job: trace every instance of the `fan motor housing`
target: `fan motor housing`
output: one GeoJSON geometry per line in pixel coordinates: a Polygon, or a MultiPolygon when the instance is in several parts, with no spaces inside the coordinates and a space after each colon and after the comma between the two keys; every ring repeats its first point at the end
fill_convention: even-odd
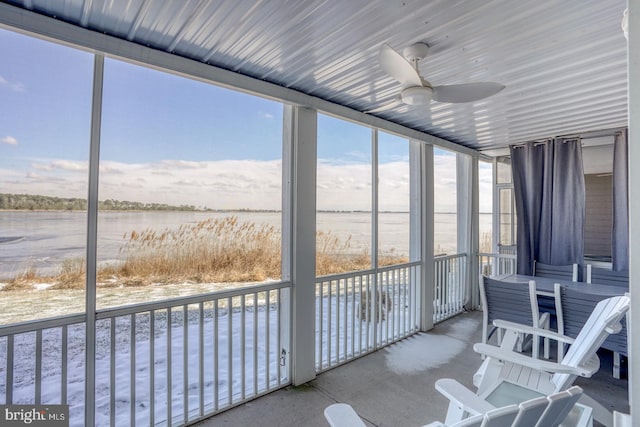
{"type": "Polygon", "coordinates": [[[401,93],[401,98],[403,103],[410,105],[423,105],[428,104],[431,100],[433,91],[431,87],[426,87],[414,86],[404,89],[401,93]]]}

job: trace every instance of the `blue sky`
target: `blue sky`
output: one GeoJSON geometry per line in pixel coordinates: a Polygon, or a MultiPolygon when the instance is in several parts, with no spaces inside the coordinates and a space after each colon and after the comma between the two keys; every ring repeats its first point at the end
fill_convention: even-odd
{"type": "MultiPolygon", "coordinates": [[[[281,201],[282,104],[272,101],[108,58],[105,67],[101,145],[100,200],[109,198],[224,208],[247,208],[278,209],[281,201]]],[[[4,192],[41,194],[64,197],[86,197],[87,167],[90,127],[93,56],[89,53],[0,29],[0,181],[4,192]]],[[[371,132],[369,128],[320,114],[318,120],[318,207],[325,209],[365,209],[370,202],[371,132]]],[[[392,135],[379,133],[380,191],[385,194],[389,210],[406,210],[408,203],[408,141],[392,135]]],[[[451,190],[455,178],[455,157],[437,150],[436,163],[438,171],[436,194],[446,211],[454,201],[451,190]]]]}

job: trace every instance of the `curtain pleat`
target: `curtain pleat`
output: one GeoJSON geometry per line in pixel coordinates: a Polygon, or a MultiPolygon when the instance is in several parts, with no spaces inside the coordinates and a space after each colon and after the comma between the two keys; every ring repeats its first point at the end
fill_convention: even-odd
{"type": "Polygon", "coordinates": [[[628,203],[628,154],[627,129],[616,134],[614,142],[613,173],[613,218],[612,241],[612,270],[617,271],[629,270],[629,264],[628,250],[629,242],[628,203]]]}
{"type": "Polygon", "coordinates": [[[584,255],[585,188],[581,145],[580,140],[559,138],[542,142],[533,142],[511,147],[511,154],[517,222],[517,273],[529,275],[533,273],[533,260],[548,264],[563,265],[575,263],[582,264],[584,255]]]}

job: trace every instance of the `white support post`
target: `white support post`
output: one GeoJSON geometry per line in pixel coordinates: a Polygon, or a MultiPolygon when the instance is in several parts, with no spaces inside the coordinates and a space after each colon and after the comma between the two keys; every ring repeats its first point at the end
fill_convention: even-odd
{"type": "Polygon", "coordinates": [[[435,274],[434,265],[434,169],[433,146],[416,141],[411,141],[410,151],[411,201],[411,227],[410,248],[411,260],[421,260],[419,295],[415,296],[419,299],[421,309],[420,318],[420,331],[427,331],[433,328],[434,306],[433,308],[435,274]]]}
{"type": "Polygon", "coordinates": [[[497,173],[498,163],[497,158],[493,158],[492,177],[492,252],[497,254],[498,250],[498,245],[500,241],[500,207],[499,190],[497,184],[497,173]]]}
{"type": "Polygon", "coordinates": [[[629,138],[628,142],[629,166],[629,250],[631,309],[629,313],[628,345],[629,349],[629,405],[631,409],[632,425],[640,425],[640,327],[637,320],[640,316],[640,270],[640,207],[640,81],[640,1],[634,0],[628,0],[628,91],[629,113],[629,138]]]}
{"type": "Polygon", "coordinates": [[[477,289],[478,285],[477,264],[477,257],[479,241],[478,230],[478,218],[479,214],[478,201],[478,158],[457,153],[457,243],[458,247],[457,252],[466,254],[466,264],[465,281],[466,285],[465,306],[469,309],[477,308],[478,302],[477,289]]]}
{"type": "Polygon", "coordinates": [[[96,54],[94,58],[94,67],[91,124],[90,138],[89,171],[87,218],[87,233],[85,293],[86,320],[85,329],[85,417],[84,425],[91,426],[95,425],[95,360],[96,350],[95,346],[96,340],[96,284],[97,262],[97,237],[99,174],[99,162],[102,104],[104,65],[104,55],[96,54]]]}
{"type": "Polygon", "coordinates": [[[283,275],[290,275],[292,284],[292,319],[287,323],[291,328],[291,350],[286,358],[291,364],[293,385],[300,385],[315,378],[315,283],[316,185],[317,143],[317,114],[315,110],[293,106],[285,106],[284,150],[283,163],[288,162],[283,174],[285,180],[283,209],[288,208],[289,212],[284,214],[283,241],[287,232],[289,237],[283,247],[283,275]]]}

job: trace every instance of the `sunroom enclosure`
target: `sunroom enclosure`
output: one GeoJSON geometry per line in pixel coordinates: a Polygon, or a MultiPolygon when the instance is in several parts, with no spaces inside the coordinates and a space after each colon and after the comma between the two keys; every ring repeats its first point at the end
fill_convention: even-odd
{"type": "MultiPolygon", "coordinates": [[[[87,205],[79,222],[86,228],[84,295],[81,304],[69,306],[70,315],[54,316],[33,311],[30,320],[15,322],[8,318],[0,328],[0,396],[2,404],[69,404],[71,425],[181,425],[191,423],[291,383],[300,384],[312,379],[317,373],[380,348],[464,310],[464,304],[476,305],[475,277],[478,247],[478,153],[377,119],[369,123],[358,123],[347,109],[324,108],[321,102],[311,107],[294,104],[290,98],[281,107],[280,205],[274,211],[279,212],[280,248],[280,277],[213,292],[193,288],[186,295],[170,297],[147,296],[138,301],[99,298],[110,290],[97,284],[99,274],[105,186],[117,165],[101,162],[105,150],[125,150],[125,155],[139,156],[132,146],[109,147],[108,126],[113,121],[104,99],[114,96],[108,67],[125,67],[132,73],[149,65],[169,73],[166,79],[195,79],[201,83],[223,83],[231,87],[228,74],[211,75],[208,67],[116,41],[101,35],[82,33],[59,22],[50,27],[60,40],[98,49],[102,53],[76,52],[84,57],[86,85],[91,96],[83,100],[86,116],[69,118],[86,122],[85,164],[41,163],[35,168],[43,174],[61,165],[80,174],[87,205]],[[319,111],[330,111],[333,117],[349,120],[367,134],[370,155],[367,182],[360,182],[368,195],[368,206],[361,209],[368,218],[367,267],[318,276],[316,269],[318,218],[324,210],[318,197],[318,153],[324,141],[319,136],[319,111]],[[438,245],[434,228],[435,185],[440,172],[435,161],[437,146],[458,152],[447,155],[449,172],[455,164],[455,242],[445,255],[434,255],[438,245]],[[396,138],[406,149],[403,209],[385,205],[393,194],[384,192],[385,176],[380,167],[382,140],[396,138]],[[404,258],[387,258],[381,243],[381,215],[396,210],[408,217],[404,258]],[[120,60],[137,61],[144,65],[128,65],[120,60]]],[[[255,91],[276,98],[274,87],[253,82],[255,91]]],[[[140,177],[130,172],[123,185],[133,186],[140,177]]],[[[135,90],[133,86],[118,89],[120,93],[135,90]]]]}

